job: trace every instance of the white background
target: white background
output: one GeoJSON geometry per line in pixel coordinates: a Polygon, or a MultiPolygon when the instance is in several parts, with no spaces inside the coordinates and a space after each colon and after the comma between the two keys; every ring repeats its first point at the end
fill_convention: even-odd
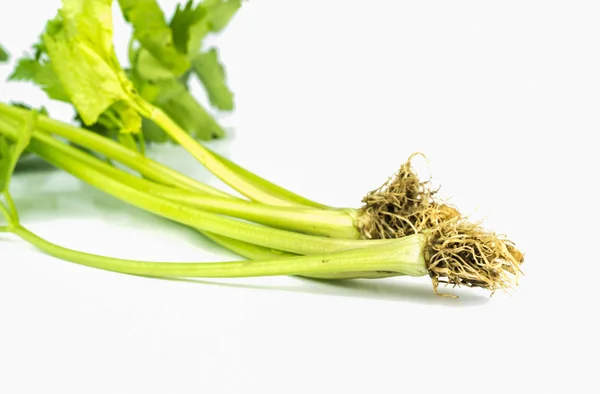
{"type": "MultiPolygon", "coordinates": [[[[516,292],[488,297],[484,291],[456,290],[460,300],[436,298],[427,278],[327,283],[287,277],[235,280],[169,281],[114,274],[52,259],[13,237],[0,237],[0,393],[250,393],[549,392],[595,393],[598,350],[597,231],[598,144],[592,142],[600,130],[600,30],[597,1],[434,1],[250,0],[217,42],[238,104],[234,115],[222,117],[232,136],[211,146],[258,173],[319,201],[338,206],[359,206],[362,195],[381,184],[414,150],[427,153],[434,178],[443,195],[475,218],[485,217],[487,227],[509,235],[526,254],[525,274],[516,292]]],[[[126,258],[192,261],[225,260],[235,257],[206,242],[195,232],[128,206],[58,171],[20,173],[13,179],[13,192],[25,225],[52,241],[82,250],[126,258]]],[[[58,6],[59,1],[1,1],[0,6],[0,40],[16,57],[29,47],[58,6]]],[[[218,186],[208,173],[177,148],[163,146],[152,155],[185,172],[218,186]]],[[[0,84],[0,99],[48,104],[42,93],[26,84],[0,84]]],[[[121,19],[116,19],[116,44],[123,59],[129,31],[121,19]]],[[[71,111],[50,103],[51,114],[69,120],[71,111]]],[[[11,67],[1,66],[0,77],[4,81],[11,67]]],[[[172,11],[175,1],[161,1],[172,11]]]]}

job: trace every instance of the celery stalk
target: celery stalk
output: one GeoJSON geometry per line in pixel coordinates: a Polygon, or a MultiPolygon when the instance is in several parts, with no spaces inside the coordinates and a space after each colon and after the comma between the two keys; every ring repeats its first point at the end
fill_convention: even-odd
{"type": "Polygon", "coordinates": [[[58,246],[38,236],[21,226],[15,226],[6,230],[16,235],[52,256],[68,261],[91,267],[128,274],[158,277],[234,278],[239,277],[290,275],[316,276],[334,274],[341,272],[384,272],[390,275],[424,276],[428,273],[422,251],[424,240],[423,235],[416,235],[382,245],[333,253],[305,256],[284,257],[273,260],[257,261],[240,261],[216,263],[201,263],[151,262],[113,258],[86,253],[58,246]]]}

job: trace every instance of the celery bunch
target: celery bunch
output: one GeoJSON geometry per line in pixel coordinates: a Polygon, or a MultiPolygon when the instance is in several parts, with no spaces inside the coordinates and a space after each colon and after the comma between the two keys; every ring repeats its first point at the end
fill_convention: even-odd
{"type": "Polygon", "coordinates": [[[2,145],[0,185],[6,204],[1,210],[8,224],[1,229],[15,234],[50,254],[69,261],[113,271],[151,276],[229,277],[271,275],[301,275],[329,279],[352,278],[379,278],[401,275],[430,276],[437,293],[438,282],[494,290],[509,287],[519,275],[523,256],[512,243],[466,220],[457,209],[437,202],[427,182],[420,181],[408,162],[384,185],[366,196],[360,209],[328,207],[275,185],[209,150],[197,140],[222,135],[218,124],[196,103],[185,87],[188,76],[194,72],[204,84],[212,105],[219,110],[232,110],[233,98],[214,48],[204,52],[200,43],[207,33],[221,31],[241,5],[239,1],[207,0],[195,6],[191,1],[177,9],[168,25],[155,1],[118,1],[125,18],[135,27],[130,53],[131,69],[123,69],[116,58],[112,41],[111,0],[63,0],[63,8],[47,25],[33,57],[20,60],[11,79],[34,81],[52,98],[73,104],[83,128],[56,121],[41,111],[0,103],[0,133],[2,145]],[[21,225],[7,186],[16,163],[25,149],[101,190],[142,209],[197,229],[214,241],[252,261],[221,263],[156,263],[116,259],[66,249],[39,238],[21,225]],[[189,178],[145,156],[145,143],[172,140],[245,198],[236,197],[189,178]],[[126,171],[114,165],[118,162],[134,172],[126,171]]]}

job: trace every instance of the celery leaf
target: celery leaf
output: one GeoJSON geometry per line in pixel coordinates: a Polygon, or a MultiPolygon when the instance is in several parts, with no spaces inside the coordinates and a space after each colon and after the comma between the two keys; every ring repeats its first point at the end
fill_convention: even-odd
{"type": "Polygon", "coordinates": [[[189,26],[188,52],[193,58],[201,49],[203,40],[208,33],[216,33],[221,31],[235,14],[241,6],[241,0],[207,0],[197,5],[195,9],[190,9],[187,13],[192,13],[196,15],[195,20],[197,22],[189,26]]]}
{"type": "Polygon", "coordinates": [[[177,76],[181,75],[187,71],[190,67],[190,62],[184,52],[180,52],[177,47],[173,42],[173,33],[166,21],[163,13],[156,0],[118,0],[120,6],[125,19],[133,25],[135,38],[139,41],[144,48],[148,51],[170,71],[177,76]]]}
{"type": "Polygon", "coordinates": [[[173,34],[174,45],[180,53],[188,54],[188,45],[190,38],[190,28],[200,22],[206,13],[204,9],[198,6],[193,8],[193,0],[189,0],[182,9],[179,3],[169,25],[173,34]]]}
{"type": "Polygon", "coordinates": [[[209,19],[210,27],[210,32],[219,32],[226,27],[226,26],[241,6],[243,0],[211,0],[203,3],[208,10],[207,14],[209,19]]]}
{"type": "Polygon", "coordinates": [[[54,71],[53,67],[47,59],[37,58],[26,58],[19,59],[15,68],[9,78],[10,81],[22,81],[31,82],[38,86],[45,91],[49,98],[60,101],[66,102],[70,102],[69,96],[64,90],[61,82],[54,71]]]}
{"type": "Polygon", "coordinates": [[[5,62],[9,60],[9,55],[7,51],[3,48],[1,44],[0,45],[0,62],[5,62]]]}
{"type": "Polygon", "coordinates": [[[234,105],[233,93],[226,84],[226,77],[224,69],[218,58],[217,50],[213,48],[208,51],[197,55],[192,62],[193,70],[202,83],[206,91],[211,104],[220,110],[229,111],[233,109],[234,105]]]}
{"type": "MultiPolygon", "coordinates": [[[[185,85],[175,79],[153,82],[146,82],[140,89],[140,93],[144,99],[151,101],[157,106],[167,113],[177,124],[185,130],[193,137],[198,139],[207,140],[224,136],[225,132],[221,127],[212,117],[195,99],[185,85]]],[[[143,127],[144,137],[147,142],[163,142],[170,139],[162,130],[152,126],[152,122],[144,122],[143,127]]]]}

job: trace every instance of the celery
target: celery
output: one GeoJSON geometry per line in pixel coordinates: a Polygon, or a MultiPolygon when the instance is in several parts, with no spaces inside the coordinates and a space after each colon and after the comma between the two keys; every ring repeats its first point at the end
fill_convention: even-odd
{"type": "Polygon", "coordinates": [[[342,272],[346,272],[355,276],[362,275],[384,273],[388,276],[408,275],[413,276],[424,276],[428,273],[422,253],[423,236],[416,235],[381,246],[350,250],[341,252],[306,256],[282,257],[274,260],[252,261],[240,261],[216,263],[155,262],[128,260],[95,255],[61,247],[45,240],[19,225],[13,225],[2,229],[16,235],[52,256],[68,261],[91,267],[128,274],[158,277],[234,278],[239,277],[289,275],[297,275],[321,277],[342,272]]]}
{"type": "Polygon", "coordinates": [[[111,0],[63,0],[63,6],[56,18],[49,21],[33,59],[22,59],[11,78],[35,81],[53,98],[73,104],[81,121],[98,135],[10,105],[0,104],[0,128],[2,139],[2,189],[7,203],[2,212],[10,223],[3,229],[18,235],[50,253],[65,259],[128,273],[166,275],[188,274],[237,276],[283,274],[304,274],[325,278],[382,277],[406,272],[401,269],[381,269],[355,262],[359,257],[370,261],[376,251],[383,253],[408,240],[418,238],[423,262],[418,275],[428,273],[436,288],[439,283],[496,289],[509,286],[512,277],[518,278],[523,256],[512,243],[468,221],[454,208],[438,202],[428,184],[419,180],[408,162],[384,185],[366,196],[360,209],[338,209],[315,202],[274,184],[219,155],[197,142],[198,138],[221,135],[221,128],[195,101],[184,87],[190,72],[195,72],[203,83],[213,107],[223,110],[233,109],[233,95],[225,83],[225,74],[215,49],[200,53],[202,39],[208,32],[221,30],[240,6],[240,1],[208,0],[196,6],[189,2],[177,10],[169,25],[154,0],[119,1],[123,13],[134,28],[134,37],[142,46],[138,49],[130,45],[131,70],[122,69],[115,55],[112,41],[111,0]],[[24,146],[43,159],[117,198],[153,213],[197,229],[215,241],[246,257],[268,262],[244,263],[209,264],[199,268],[156,265],[90,256],[45,243],[19,225],[16,209],[8,192],[8,180],[24,146]],[[228,194],[185,176],[145,157],[145,142],[165,141],[167,136],[180,145],[215,175],[251,201],[228,194]],[[329,253],[342,257],[330,266],[320,267],[318,257],[329,253]],[[141,175],[136,176],[112,166],[111,162],[120,162],[141,175]],[[63,142],[56,137],[63,138],[79,147],[63,142]],[[309,255],[292,257],[288,254],[309,255]]]}

